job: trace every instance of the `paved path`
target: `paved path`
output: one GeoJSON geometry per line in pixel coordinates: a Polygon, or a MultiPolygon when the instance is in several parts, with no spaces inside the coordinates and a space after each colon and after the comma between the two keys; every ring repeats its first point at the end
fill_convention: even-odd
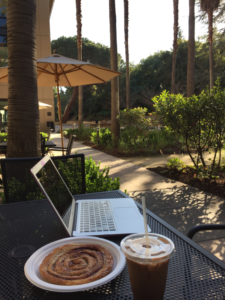
{"type": "MultiPolygon", "coordinates": [[[[84,153],[86,157],[91,156],[97,163],[101,160],[101,170],[106,166],[110,166],[110,175],[112,178],[119,177],[121,185],[120,188],[123,191],[127,190],[130,196],[137,201],[141,202],[141,197],[145,195],[147,208],[184,234],[185,234],[194,226],[198,224],[217,223],[225,223],[225,199],[198,190],[180,182],[168,179],[153,172],[148,171],[144,166],[142,158],[132,159],[122,159],[109,155],[74,141],[73,146],[72,153],[84,153]]],[[[225,261],[224,257],[225,251],[225,231],[214,231],[211,233],[200,233],[196,234],[194,240],[221,259],[225,261]]],[[[167,157],[148,158],[147,164],[148,166],[151,159],[154,167],[160,161],[166,164],[167,157]]],[[[61,145],[60,134],[52,134],[53,140],[57,145],[61,145]]],[[[68,139],[64,139],[65,147],[67,144],[68,139]]],[[[60,155],[60,152],[55,152],[55,155],[60,155]]]]}

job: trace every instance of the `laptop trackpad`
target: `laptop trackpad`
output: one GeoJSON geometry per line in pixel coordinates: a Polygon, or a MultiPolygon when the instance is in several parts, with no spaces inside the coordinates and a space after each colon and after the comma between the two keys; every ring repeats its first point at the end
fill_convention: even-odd
{"type": "Polygon", "coordinates": [[[115,207],[114,209],[116,217],[119,219],[130,218],[138,218],[139,216],[137,212],[134,208],[130,207],[115,207]]]}

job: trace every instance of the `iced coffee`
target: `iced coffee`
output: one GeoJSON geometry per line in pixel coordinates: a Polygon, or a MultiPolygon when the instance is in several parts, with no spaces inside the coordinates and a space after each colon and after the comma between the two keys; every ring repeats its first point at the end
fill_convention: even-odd
{"type": "Polygon", "coordinates": [[[174,251],[174,245],[172,241],[166,237],[158,234],[148,233],[150,234],[134,234],[124,238],[121,242],[121,248],[126,257],[131,286],[134,297],[135,300],[145,300],[147,299],[162,300],[165,290],[169,261],[174,251]]]}

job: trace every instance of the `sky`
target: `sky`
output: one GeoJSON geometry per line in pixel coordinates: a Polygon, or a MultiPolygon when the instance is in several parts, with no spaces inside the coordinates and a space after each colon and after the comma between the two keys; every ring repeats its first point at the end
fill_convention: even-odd
{"type": "MultiPolygon", "coordinates": [[[[171,50],[173,42],[173,0],[129,0],[129,42],[130,62],[137,64],[143,59],[161,50],[171,50]]],[[[82,0],[82,36],[96,43],[100,43],[110,47],[109,14],[109,0],[82,0]]],[[[77,34],[75,0],[56,0],[52,12],[50,21],[51,35],[51,41],[62,36],[69,37],[77,34]]],[[[124,28],[124,0],[116,0],[117,30],[117,43],[118,51],[125,61],[124,28]]],[[[185,38],[188,39],[188,26],[189,0],[179,0],[179,25],[185,38]]],[[[196,29],[195,33],[196,37],[201,36],[207,33],[207,27],[200,22],[196,22],[196,29]]],[[[196,15],[198,15],[198,11],[196,7],[196,15]]]]}

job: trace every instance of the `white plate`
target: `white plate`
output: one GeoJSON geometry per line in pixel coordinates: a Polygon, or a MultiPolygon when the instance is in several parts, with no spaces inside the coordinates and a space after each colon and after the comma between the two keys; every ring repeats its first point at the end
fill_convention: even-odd
{"type": "Polygon", "coordinates": [[[104,239],[92,237],[72,237],[59,240],[46,245],[35,252],[27,261],[24,268],[26,278],[33,284],[41,289],[58,292],[71,292],[82,291],[98,287],[110,281],[120,274],[124,267],[126,262],[125,256],[120,249],[119,246],[114,243],[104,239]],[[41,275],[39,271],[39,267],[45,257],[50,253],[56,248],[69,243],[74,243],[72,242],[81,243],[92,243],[100,245],[107,249],[113,257],[114,263],[111,273],[104,277],[100,279],[90,283],[86,284],[69,286],[57,285],[46,282],[41,275]]]}

